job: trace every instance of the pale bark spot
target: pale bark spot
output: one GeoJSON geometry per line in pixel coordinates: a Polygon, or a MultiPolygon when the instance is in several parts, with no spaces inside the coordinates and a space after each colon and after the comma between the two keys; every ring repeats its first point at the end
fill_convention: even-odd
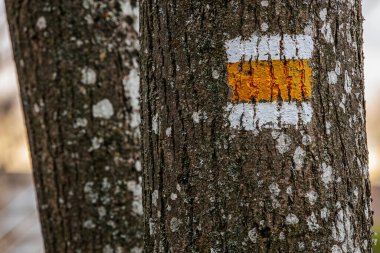
{"type": "MultiPolygon", "coordinates": [[[[279,153],[282,154],[283,154],[288,151],[291,144],[291,138],[287,135],[283,133],[281,133],[278,137],[276,147],[279,153]]],[[[272,136],[273,138],[273,133],[272,136]]]]}
{"type": "Polygon", "coordinates": [[[275,196],[278,196],[281,190],[280,191],[279,187],[277,183],[272,183],[269,187],[270,192],[275,196]]]}
{"type": "Polygon", "coordinates": [[[92,68],[86,67],[81,70],[82,75],[81,82],[84,84],[95,84],[97,80],[97,75],[95,71],[92,68]]]}
{"type": "Polygon", "coordinates": [[[135,247],[131,249],[131,253],[143,253],[143,248],[141,247],[135,247]]]}
{"type": "Polygon", "coordinates": [[[352,89],[352,81],[350,76],[348,72],[349,71],[345,71],[345,79],[344,88],[347,94],[350,94],[352,89]]]}
{"type": "Polygon", "coordinates": [[[320,215],[323,220],[328,221],[329,211],[325,206],[321,211],[321,214],[320,215]]]}
{"type": "Polygon", "coordinates": [[[269,3],[267,0],[263,0],[262,2],[261,0],[261,6],[266,7],[268,7],[269,3]]]}
{"type": "Polygon", "coordinates": [[[42,16],[38,18],[36,25],[39,30],[43,30],[47,28],[47,23],[45,17],[42,16]]]}
{"type": "Polygon", "coordinates": [[[318,194],[314,191],[310,191],[305,195],[308,199],[310,204],[313,205],[315,204],[318,198],[318,194]]]}
{"type": "Polygon", "coordinates": [[[135,167],[136,171],[141,172],[142,170],[141,162],[138,160],[135,162],[135,167]]]}
{"type": "Polygon", "coordinates": [[[262,23],[261,26],[261,31],[265,32],[266,31],[267,31],[269,27],[267,23],[262,23]]]}
{"type": "Polygon", "coordinates": [[[336,245],[334,245],[331,250],[332,253],[343,253],[340,247],[336,245]]]}
{"type": "Polygon", "coordinates": [[[93,115],[96,118],[100,118],[109,119],[114,115],[114,111],[113,106],[109,100],[108,99],[104,99],[100,101],[97,104],[93,105],[92,109],[93,115]]]}
{"type": "Polygon", "coordinates": [[[249,231],[248,232],[248,236],[250,240],[254,243],[258,242],[257,241],[257,233],[256,228],[254,228],[249,231]]]}
{"type": "Polygon", "coordinates": [[[156,134],[160,133],[159,132],[159,119],[158,114],[155,114],[152,119],[152,131],[156,134]]]}
{"type": "Polygon", "coordinates": [[[92,229],[96,227],[96,226],[92,220],[90,219],[83,222],[83,227],[88,229],[92,229]]]}
{"type": "Polygon", "coordinates": [[[177,199],[177,194],[173,193],[171,193],[171,198],[173,201],[177,199]]]}
{"type": "Polygon", "coordinates": [[[74,128],[82,127],[86,127],[88,123],[87,119],[85,118],[77,118],[75,123],[74,124],[74,128]]]}
{"type": "Polygon", "coordinates": [[[200,123],[201,120],[206,120],[208,117],[206,112],[202,111],[197,111],[199,112],[193,112],[192,117],[193,121],[196,123],[200,123]]]}
{"type": "Polygon", "coordinates": [[[170,222],[170,228],[172,232],[174,232],[178,231],[182,223],[183,222],[179,219],[175,217],[173,217],[170,222]]]}
{"type": "Polygon", "coordinates": [[[157,207],[157,206],[158,202],[157,204],[158,198],[158,190],[154,190],[152,194],[152,204],[157,207]]]}
{"type": "Polygon", "coordinates": [[[91,149],[90,147],[89,151],[96,150],[100,148],[102,143],[104,142],[103,138],[99,137],[100,138],[96,137],[93,137],[95,138],[92,138],[91,142],[92,144],[91,149]]]}
{"type": "Polygon", "coordinates": [[[101,217],[101,218],[105,216],[107,212],[104,206],[101,206],[97,208],[99,217],[101,217]]]}
{"type": "Polygon", "coordinates": [[[103,249],[103,253],[114,253],[114,252],[113,248],[109,245],[106,245],[103,249]]]}
{"type": "Polygon", "coordinates": [[[325,186],[327,188],[329,184],[333,181],[332,176],[332,168],[331,166],[326,164],[327,163],[322,163],[321,167],[322,173],[321,175],[321,179],[325,186]]]}
{"type": "Polygon", "coordinates": [[[326,134],[329,135],[330,135],[331,131],[331,123],[328,121],[325,122],[326,134]]]}
{"type": "Polygon", "coordinates": [[[293,225],[298,224],[299,220],[297,216],[294,214],[288,214],[286,218],[286,224],[291,225],[293,225]]]}
{"type": "Polygon", "coordinates": [[[142,196],[142,188],[141,184],[133,180],[129,181],[127,183],[128,192],[129,191],[133,193],[132,209],[132,213],[140,216],[143,215],[142,196]]]}
{"type": "Polygon", "coordinates": [[[219,71],[214,69],[212,72],[212,77],[215,79],[219,79],[220,76],[219,71]]]}
{"type": "Polygon", "coordinates": [[[331,85],[335,85],[337,83],[338,79],[337,75],[335,71],[331,71],[329,72],[328,73],[328,83],[331,85]]]}
{"type": "Polygon", "coordinates": [[[312,137],[309,135],[303,135],[302,138],[302,144],[306,146],[310,145],[312,142],[312,137]]]}
{"type": "Polygon", "coordinates": [[[167,128],[165,132],[167,137],[170,137],[172,133],[172,128],[170,127],[168,128],[167,128]]]}
{"type": "Polygon", "coordinates": [[[317,231],[320,227],[318,223],[317,224],[317,219],[314,213],[314,211],[307,219],[307,223],[309,230],[313,232],[317,231]]]}
{"type": "Polygon", "coordinates": [[[156,226],[152,218],[150,218],[149,221],[149,231],[150,235],[154,235],[156,232],[156,226]]]}
{"type": "Polygon", "coordinates": [[[304,160],[306,155],[306,153],[301,147],[297,147],[293,156],[293,160],[295,164],[295,169],[297,170],[301,170],[304,164],[304,160]]]}
{"type": "Polygon", "coordinates": [[[292,187],[290,185],[288,188],[287,186],[286,192],[288,195],[292,195],[293,193],[292,187]]]}

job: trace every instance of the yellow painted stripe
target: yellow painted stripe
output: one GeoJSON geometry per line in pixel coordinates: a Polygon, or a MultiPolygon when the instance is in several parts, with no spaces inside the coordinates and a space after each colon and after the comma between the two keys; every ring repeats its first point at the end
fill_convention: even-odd
{"type": "Polygon", "coordinates": [[[232,95],[232,102],[245,102],[254,101],[259,102],[268,101],[276,101],[280,100],[285,101],[306,101],[311,98],[312,82],[312,70],[309,64],[309,60],[274,60],[272,61],[250,61],[234,63],[228,63],[228,81],[233,90],[232,95]]]}

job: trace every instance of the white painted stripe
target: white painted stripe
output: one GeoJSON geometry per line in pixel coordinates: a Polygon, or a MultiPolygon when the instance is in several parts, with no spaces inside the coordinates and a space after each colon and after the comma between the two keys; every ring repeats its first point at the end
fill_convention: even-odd
{"type": "Polygon", "coordinates": [[[282,37],[278,35],[260,36],[254,34],[246,40],[241,40],[241,36],[231,40],[228,40],[225,45],[227,51],[228,63],[235,63],[241,61],[243,57],[246,61],[250,59],[257,60],[277,60],[288,59],[286,60],[295,59],[311,59],[313,52],[313,38],[309,35],[285,35],[282,37]]]}
{"type": "Polygon", "coordinates": [[[243,103],[235,104],[229,103],[225,109],[228,115],[229,122],[231,128],[250,131],[259,131],[263,129],[275,129],[286,128],[292,126],[298,127],[299,124],[306,125],[311,123],[313,112],[313,110],[310,102],[303,102],[300,104],[296,102],[285,102],[281,105],[277,102],[270,103],[257,103],[256,105],[251,103],[243,103]]]}

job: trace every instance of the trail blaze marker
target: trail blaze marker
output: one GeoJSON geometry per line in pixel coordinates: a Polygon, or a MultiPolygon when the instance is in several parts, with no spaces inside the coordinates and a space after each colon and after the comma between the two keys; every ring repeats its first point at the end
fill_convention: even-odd
{"type": "Polygon", "coordinates": [[[313,51],[313,39],[308,35],[260,36],[253,35],[248,39],[242,41],[240,37],[226,42],[226,47],[228,59],[227,67],[228,73],[228,83],[231,87],[232,93],[230,98],[231,100],[226,109],[228,113],[231,127],[239,129],[252,130],[259,130],[263,128],[276,128],[287,127],[292,125],[297,127],[299,122],[306,124],[311,123],[312,113],[312,108],[309,101],[312,95],[312,70],[310,62],[313,51]]]}

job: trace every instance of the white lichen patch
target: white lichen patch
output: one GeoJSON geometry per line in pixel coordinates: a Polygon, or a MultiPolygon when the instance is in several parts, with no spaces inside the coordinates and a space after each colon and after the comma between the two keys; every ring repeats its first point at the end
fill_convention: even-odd
{"type": "Polygon", "coordinates": [[[294,225],[299,223],[299,221],[298,217],[294,214],[288,214],[286,218],[286,224],[290,225],[294,225]]]}
{"type": "Polygon", "coordinates": [[[318,198],[318,194],[314,191],[311,191],[307,192],[305,196],[308,200],[311,205],[314,205],[316,202],[318,198]]]}
{"type": "Polygon", "coordinates": [[[42,17],[39,17],[36,23],[36,26],[38,30],[43,30],[47,28],[47,23],[45,17],[41,16],[42,17]]]}
{"type": "Polygon", "coordinates": [[[338,79],[337,75],[335,71],[331,71],[329,72],[328,73],[328,83],[331,85],[335,85],[337,83],[338,79]]]}
{"type": "Polygon", "coordinates": [[[248,231],[248,238],[254,243],[258,242],[257,241],[257,233],[256,228],[252,228],[252,229],[248,231]]]}
{"type": "Polygon", "coordinates": [[[141,172],[142,170],[142,166],[140,160],[137,160],[135,163],[135,167],[136,171],[141,172]]]}
{"type": "Polygon", "coordinates": [[[91,182],[87,182],[84,187],[84,192],[87,199],[89,199],[91,203],[96,203],[98,199],[99,195],[93,188],[94,184],[94,183],[90,181],[91,182]]]}
{"type": "Polygon", "coordinates": [[[157,207],[158,203],[158,190],[154,190],[151,197],[152,197],[152,204],[157,207]]]}
{"type": "Polygon", "coordinates": [[[101,218],[105,216],[106,216],[107,212],[104,206],[101,206],[97,208],[99,217],[101,218]]]}
{"type": "Polygon", "coordinates": [[[323,22],[322,29],[321,27],[321,32],[323,35],[326,42],[332,43],[334,42],[334,38],[332,34],[331,24],[328,22],[327,17],[327,10],[325,7],[324,9],[320,11],[319,16],[320,18],[323,22]]]}
{"type": "MultiPolygon", "coordinates": [[[[276,147],[279,153],[282,154],[286,153],[288,151],[291,144],[291,138],[287,135],[283,133],[281,133],[277,136],[276,140],[277,138],[276,143],[277,141],[276,147]]],[[[273,133],[272,132],[272,137],[275,137],[273,133]]]]}
{"type": "Polygon", "coordinates": [[[325,207],[322,209],[321,210],[320,215],[322,220],[328,221],[329,214],[329,210],[325,207]]]}
{"type": "Polygon", "coordinates": [[[156,232],[156,225],[152,218],[150,218],[149,221],[149,233],[150,235],[154,235],[156,232]]]}
{"type": "Polygon", "coordinates": [[[114,114],[114,111],[113,106],[109,100],[108,99],[104,99],[100,101],[97,104],[93,105],[92,110],[93,116],[96,118],[110,119],[114,114]]]}
{"type": "Polygon", "coordinates": [[[220,75],[219,71],[215,69],[212,70],[212,75],[213,79],[217,79],[215,80],[219,79],[220,75]]]}
{"type": "Polygon", "coordinates": [[[179,219],[175,217],[173,217],[170,222],[170,228],[172,232],[177,232],[179,229],[182,223],[183,222],[179,219]]]}
{"type": "Polygon", "coordinates": [[[317,218],[315,214],[314,215],[314,211],[307,219],[307,223],[309,230],[313,232],[317,231],[320,227],[318,223],[317,222],[317,218]]]}
{"type": "Polygon", "coordinates": [[[293,193],[292,186],[288,186],[286,190],[286,192],[288,195],[292,195],[293,193]]]}
{"type": "Polygon", "coordinates": [[[266,32],[267,31],[269,27],[267,23],[266,24],[265,22],[261,24],[261,31],[266,32]]]}
{"type": "Polygon", "coordinates": [[[265,0],[261,1],[261,6],[266,7],[270,6],[269,5],[269,4],[268,0],[265,0]]]}
{"type": "Polygon", "coordinates": [[[177,194],[175,193],[171,193],[171,200],[175,201],[177,198],[177,194]]]}
{"type": "Polygon", "coordinates": [[[328,188],[329,184],[333,181],[332,168],[331,166],[326,164],[327,163],[322,163],[321,168],[321,173],[322,171],[321,178],[322,182],[323,182],[325,187],[328,188]]]}
{"type": "Polygon", "coordinates": [[[104,142],[103,138],[99,137],[100,138],[96,137],[93,137],[95,138],[92,138],[91,142],[92,144],[91,149],[90,147],[89,151],[96,150],[100,148],[102,143],[104,142]]]}
{"type": "Polygon", "coordinates": [[[122,10],[124,15],[129,16],[134,20],[133,25],[134,30],[138,33],[139,31],[139,12],[138,3],[136,6],[132,6],[131,3],[131,1],[120,1],[121,7],[122,10]]]}
{"type": "Polygon", "coordinates": [[[345,75],[344,75],[345,77],[344,88],[347,94],[350,94],[352,89],[352,81],[350,76],[348,72],[349,71],[345,71],[345,75]]]}
{"type": "Polygon", "coordinates": [[[280,189],[277,183],[272,183],[269,187],[269,189],[272,195],[273,194],[274,196],[278,196],[281,190],[280,189]]]}
{"type": "Polygon", "coordinates": [[[322,21],[326,21],[327,11],[327,9],[325,8],[321,10],[319,14],[319,16],[322,21]]]}
{"type": "Polygon", "coordinates": [[[97,75],[95,71],[92,68],[86,67],[81,70],[82,77],[81,78],[81,82],[84,84],[95,84],[97,80],[97,75]]]}
{"type": "Polygon", "coordinates": [[[302,138],[302,143],[304,146],[308,146],[308,145],[312,144],[312,137],[309,135],[303,135],[302,138]]]}
{"type": "Polygon", "coordinates": [[[295,169],[297,170],[301,170],[303,168],[304,164],[304,160],[306,156],[306,152],[301,147],[297,147],[295,151],[293,156],[293,160],[295,165],[295,169]]]}
{"type": "Polygon", "coordinates": [[[74,124],[74,128],[85,127],[87,126],[88,122],[86,118],[77,118],[75,123],[74,124]]]}
{"type": "Polygon", "coordinates": [[[94,24],[94,21],[91,15],[90,14],[86,14],[88,15],[85,15],[84,19],[85,19],[88,25],[90,25],[94,24]]]}
{"type": "Polygon", "coordinates": [[[142,188],[141,184],[133,180],[127,182],[127,190],[133,193],[132,210],[132,214],[138,215],[141,216],[143,215],[142,196],[142,188]]]}
{"type": "Polygon", "coordinates": [[[165,132],[166,136],[169,137],[171,136],[172,132],[172,128],[170,127],[166,129],[165,132]]]}
{"type": "Polygon", "coordinates": [[[90,219],[87,220],[83,222],[83,227],[89,229],[94,229],[96,226],[94,222],[90,219]]]}
{"type": "Polygon", "coordinates": [[[331,134],[331,126],[332,126],[330,122],[328,121],[326,121],[325,124],[326,134],[329,135],[331,134]]]}
{"type": "Polygon", "coordinates": [[[346,207],[339,210],[335,217],[335,222],[332,226],[332,238],[337,242],[341,243],[341,248],[343,252],[356,252],[355,242],[354,235],[354,225],[352,222],[352,217],[353,215],[350,207],[346,205],[346,207]]]}
{"type": "Polygon", "coordinates": [[[337,245],[333,245],[333,247],[331,249],[331,253],[343,253],[342,249],[337,245]]]}
{"type": "Polygon", "coordinates": [[[200,123],[201,119],[203,122],[203,120],[207,120],[208,116],[207,118],[207,113],[203,111],[196,111],[198,112],[193,112],[192,117],[192,118],[195,124],[196,123],[200,123]]]}
{"type": "Polygon", "coordinates": [[[112,247],[110,247],[112,246],[108,244],[103,248],[102,253],[114,253],[114,251],[112,247]]]}
{"type": "Polygon", "coordinates": [[[129,101],[130,104],[132,108],[132,111],[130,123],[129,123],[132,128],[135,128],[139,126],[141,121],[140,114],[140,104],[139,79],[139,73],[137,69],[132,69],[129,74],[128,76],[124,77],[123,82],[123,84],[125,96],[129,101]]]}
{"type": "Polygon", "coordinates": [[[298,248],[298,251],[304,251],[305,249],[305,243],[301,241],[302,242],[298,242],[297,244],[298,248]]]}
{"type": "Polygon", "coordinates": [[[143,253],[143,247],[139,247],[135,246],[137,247],[133,247],[130,252],[133,253],[143,253]]]}
{"type": "Polygon", "coordinates": [[[156,134],[160,133],[159,132],[159,118],[158,114],[155,114],[152,119],[152,131],[156,134]]]}

